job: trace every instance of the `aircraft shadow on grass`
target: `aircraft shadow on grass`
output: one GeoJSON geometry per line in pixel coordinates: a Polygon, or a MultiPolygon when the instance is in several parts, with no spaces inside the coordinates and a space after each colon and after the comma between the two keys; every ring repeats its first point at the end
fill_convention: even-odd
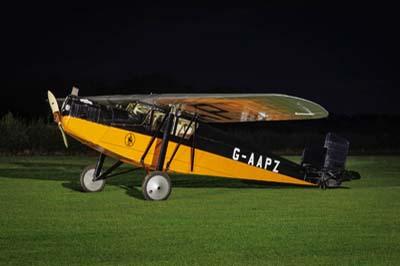
{"type": "MultiPolygon", "coordinates": [[[[80,171],[88,165],[81,163],[59,162],[34,161],[36,162],[14,162],[12,167],[3,167],[0,172],[0,176],[9,178],[28,179],[46,180],[55,181],[63,181],[62,186],[68,189],[81,192],[81,187],[79,181],[80,171]]],[[[171,174],[172,187],[187,188],[249,188],[272,189],[316,189],[311,187],[294,185],[288,184],[260,182],[247,180],[220,178],[205,176],[200,176],[176,174],[171,174]]],[[[125,190],[128,195],[139,199],[143,199],[141,188],[142,178],[146,175],[142,169],[137,171],[108,179],[106,184],[119,187],[125,190]]],[[[123,167],[121,171],[129,169],[128,167],[123,167]]]]}
{"type": "MultiPolygon", "coordinates": [[[[172,188],[222,188],[237,189],[241,188],[274,189],[282,189],[286,188],[295,189],[310,189],[311,187],[286,184],[271,183],[252,181],[220,178],[204,176],[193,176],[171,175],[172,188]]],[[[120,177],[119,180],[108,180],[106,184],[116,186],[125,190],[127,194],[138,199],[144,199],[141,189],[141,177],[135,176],[134,178],[125,176],[126,177],[120,177]]],[[[75,180],[63,183],[62,186],[75,191],[82,191],[78,180],[75,180]]]]}

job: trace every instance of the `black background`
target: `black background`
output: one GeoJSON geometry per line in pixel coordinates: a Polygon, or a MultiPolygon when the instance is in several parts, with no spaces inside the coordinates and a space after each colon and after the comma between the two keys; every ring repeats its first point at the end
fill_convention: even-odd
{"type": "Polygon", "coordinates": [[[181,7],[132,5],[128,7],[91,6],[71,7],[59,3],[51,5],[19,5],[3,7],[1,19],[2,30],[1,47],[2,54],[1,103],[1,114],[9,111],[24,117],[47,116],[50,112],[45,100],[47,89],[53,90],[58,97],[63,97],[69,93],[73,85],[78,86],[82,95],[125,93],[214,92],[246,92],[283,93],[306,98],[321,104],[334,114],[358,115],[363,114],[399,114],[398,99],[399,47],[398,32],[398,16],[393,6],[328,6],[316,5],[231,7],[226,5],[216,6],[191,6],[181,7]]]}

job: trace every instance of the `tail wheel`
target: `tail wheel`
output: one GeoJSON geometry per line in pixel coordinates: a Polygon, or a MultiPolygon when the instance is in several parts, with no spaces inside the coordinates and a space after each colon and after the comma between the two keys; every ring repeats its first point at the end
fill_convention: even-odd
{"type": "Polygon", "coordinates": [[[150,173],[144,178],[142,185],[142,191],[143,195],[146,200],[166,200],[169,196],[171,192],[171,182],[169,177],[166,173],[159,171],[155,171],[150,173]]]}
{"type": "Polygon", "coordinates": [[[80,184],[83,191],[88,192],[96,192],[100,191],[104,188],[106,181],[107,180],[101,179],[102,180],[93,181],[94,174],[95,170],[95,166],[87,166],[82,172],[80,178],[80,184]]]}

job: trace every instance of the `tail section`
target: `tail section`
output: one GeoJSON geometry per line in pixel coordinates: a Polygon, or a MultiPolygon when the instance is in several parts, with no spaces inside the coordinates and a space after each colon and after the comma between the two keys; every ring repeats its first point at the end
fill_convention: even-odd
{"type": "Polygon", "coordinates": [[[305,179],[313,183],[318,184],[321,188],[336,187],[340,186],[342,182],[360,178],[360,174],[354,171],[350,171],[346,170],[346,161],[350,143],[345,139],[332,133],[328,133],[325,139],[324,145],[322,148],[314,147],[304,149],[302,156],[301,164],[305,169],[306,174],[305,179]]]}

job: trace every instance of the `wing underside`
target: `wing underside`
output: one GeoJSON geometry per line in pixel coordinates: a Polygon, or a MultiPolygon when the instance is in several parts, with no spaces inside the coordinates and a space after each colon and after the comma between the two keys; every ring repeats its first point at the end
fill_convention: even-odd
{"type": "Polygon", "coordinates": [[[151,95],[121,95],[85,97],[95,102],[114,106],[119,105],[123,106],[133,102],[141,102],[158,106],[164,108],[173,105],[187,113],[197,113],[201,122],[226,123],[260,121],[302,120],[323,118],[328,116],[328,112],[321,106],[311,101],[296,97],[279,94],[153,94],[151,95]]]}

